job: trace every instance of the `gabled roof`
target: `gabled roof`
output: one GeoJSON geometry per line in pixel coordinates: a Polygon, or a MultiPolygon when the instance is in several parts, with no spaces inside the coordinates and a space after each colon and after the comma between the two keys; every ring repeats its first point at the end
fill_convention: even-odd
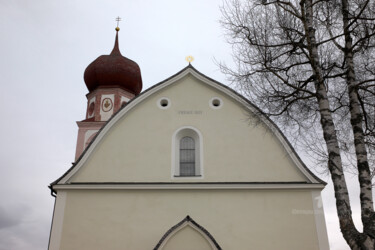
{"type": "Polygon", "coordinates": [[[292,146],[285,136],[272,120],[268,117],[256,106],[244,97],[227,86],[203,74],[197,70],[190,64],[177,73],[157,84],[149,88],[131,100],[112,116],[108,121],[99,131],[95,137],[77,160],[68,171],[67,171],[59,178],[50,184],[51,191],[54,193],[53,186],[57,184],[68,184],[68,180],[72,177],[85,162],[88,158],[93,150],[101,139],[121,117],[149,96],[166,87],[172,84],[178,80],[189,74],[193,75],[194,77],[227,95],[244,106],[248,110],[256,115],[258,119],[266,125],[274,134],[282,144],[290,156],[292,160],[311,183],[325,185],[326,183],[320,179],[313,173],[310,171],[297,154],[292,146]]]}

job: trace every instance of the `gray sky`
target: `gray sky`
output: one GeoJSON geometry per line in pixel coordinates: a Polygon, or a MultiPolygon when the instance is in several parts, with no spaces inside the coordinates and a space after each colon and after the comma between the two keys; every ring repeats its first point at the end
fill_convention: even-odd
{"type": "MultiPolygon", "coordinates": [[[[47,247],[54,202],[47,186],[67,170],[74,159],[77,131],[76,121],[84,119],[85,114],[87,90],[83,80],[83,73],[88,64],[102,54],[109,54],[113,47],[116,23],[115,18],[119,15],[123,20],[120,24],[119,42],[122,54],[138,63],[141,69],[144,86],[143,90],[171,76],[188,64],[184,59],[188,55],[193,55],[195,59],[193,64],[198,70],[214,79],[226,84],[225,76],[219,71],[214,59],[227,62],[231,66],[231,47],[226,44],[218,21],[220,17],[219,5],[222,1],[212,0],[143,0],[95,1],[11,0],[0,0],[0,113],[2,117],[0,125],[0,199],[4,202],[0,202],[0,250],[43,249],[47,247]]],[[[349,249],[343,239],[339,229],[331,183],[323,190],[323,199],[331,249],[349,249]]],[[[359,207],[356,177],[349,176],[355,221],[359,223],[359,207]]],[[[321,176],[327,182],[329,176],[321,176]]]]}

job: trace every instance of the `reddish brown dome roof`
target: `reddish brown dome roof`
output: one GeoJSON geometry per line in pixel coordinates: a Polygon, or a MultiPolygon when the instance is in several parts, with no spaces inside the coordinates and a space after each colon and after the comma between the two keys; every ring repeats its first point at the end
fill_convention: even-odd
{"type": "Polygon", "coordinates": [[[142,81],[140,69],[137,63],[121,55],[118,44],[118,30],[116,33],[115,45],[110,55],[104,55],[100,56],[89,65],[86,69],[84,73],[84,80],[88,89],[90,92],[99,87],[120,87],[136,95],[140,93],[142,89],[142,81]]]}

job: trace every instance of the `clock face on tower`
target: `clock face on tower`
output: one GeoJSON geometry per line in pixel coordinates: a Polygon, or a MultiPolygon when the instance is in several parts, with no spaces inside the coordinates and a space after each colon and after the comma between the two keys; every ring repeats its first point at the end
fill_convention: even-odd
{"type": "Polygon", "coordinates": [[[113,103],[111,99],[109,98],[105,98],[104,100],[103,98],[102,105],[102,109],[105,113],[106,112],[110,111],[113,107],[113,103]]]}

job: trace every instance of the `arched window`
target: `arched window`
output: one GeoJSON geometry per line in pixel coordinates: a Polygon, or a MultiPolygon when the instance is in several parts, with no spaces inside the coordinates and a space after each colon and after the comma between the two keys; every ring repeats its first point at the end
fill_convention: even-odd
{"type": "Polygon", "coordinates": [[[176,178],[184,177],[203,178],[203,168],[202,159],[203,155],[202,144],[202,137],[200,132],[196,129],[192,127],[183,127],[176,131],[173,136],[172,145],[172,178],[176,178]]]}
{"type": "Polygon", "coordinates": [[[179,164],[180,172],[180,176],[195,176],[195,142],[193,138],[188,136],[184,136],[180,141],[180,159],[179,164]]]}

